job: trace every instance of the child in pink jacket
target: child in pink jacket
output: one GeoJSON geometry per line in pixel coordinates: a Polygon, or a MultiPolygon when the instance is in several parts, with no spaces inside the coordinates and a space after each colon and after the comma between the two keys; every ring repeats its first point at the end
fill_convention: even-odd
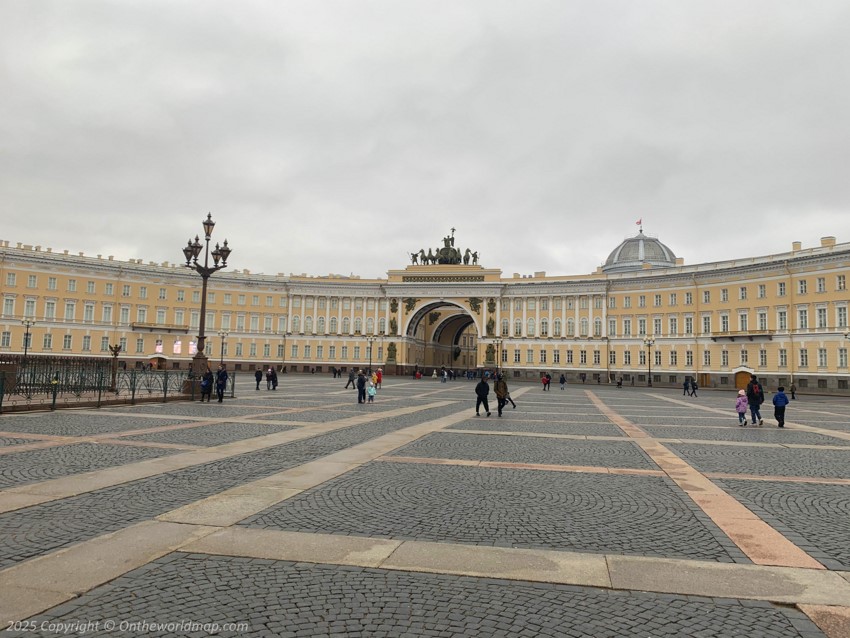
{"type": "Polygon", "coordinates": [[[748,407],[748,401],[745,390],[742,389],[738,391],[735,407],[739,420],[739,426],[746,427],[747,419],[746,414],[748,407]]]}

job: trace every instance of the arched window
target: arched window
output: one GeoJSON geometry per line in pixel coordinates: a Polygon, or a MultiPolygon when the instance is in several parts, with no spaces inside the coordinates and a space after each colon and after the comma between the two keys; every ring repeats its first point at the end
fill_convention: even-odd
{"type": "Polygon", "coordinates": [[[594,337],[602,337],[602,322],[601,318],[594,318],[594,337]]]}
{"type": "Polygon", "coordinates": [[[549,329],[549,324],[547,319],[541,319],[540,328],[540,337],[548,337],[549,329]]]}
{"type": "Polygon", "coordinates": [[[308,333],[312,333],[313,331],[313,318],[309,316],[305,318],[305,332],[308,333]]]}
{"type": "Polygon", "coordinates": [[[386,318],[381,318],[378,323],[379,329],[379,333],[381,334],[385,334],[386,332],[386,318]]]}
{"type": "Polygon", "coordinates": [[[562,336],[562,323],[560,319],[555,319],[553,323],[553,336],[558,337],[562,336]]]}
{"type": "Polygon", "coordinates": [[[329,332],[333,334],[339,333],[338,332],[338,321],[336,317],[332,317],[329,322],[329,332]]]}
{"type": "Polygon", "coordinates": [[[567,336],[571,336],[569,337],[575,336],[575,324],[574,319],[571,318],[567,320],[567,336]]]}
{"type": "Polygon", "coordinates": [[[522,336],[522,323],[521,319],[517,319],[515,320],[514,329],[514,335],[520,337],[518,336],[522,336]]]}
{"type": "Polygon", "coordinates": [[[347,316],[343,318],[342,326],[342,330],[343,334],[350,334],[350,320],[347,316]]]}
{"type": "Polygon", "coordinates": [[[325,318],[320,316],[317,320],[317,332],[321,334],[325,334],[325,318]]]}
{"type": "Polygon", "coordinates": [[[580,336],[584,337],[588,335],[589,323],[586,317],[580,320],[580,336]]]}
{"type": "Polygon", "coordinates": [[[354,323],[354,331],[359,334],[362,333],[362,320],[360,317],[356,317],[354,323]]]}
{"type": "Polygon", "coordinates": [[[374,319],[370,317],[368,317],[366,323],[366,333],[369,334],[374,334],[374,319]]]}
{"type": "Polygon", "coordinates": [[[293,332],[299,332],[300,330],[300,317],[296,315],[292,319],[292,328],[293,332]]]}
{"type": "Polygon", "coordinates": [[[530,337],[534,337],[535,335],[535,321],[532,317],[527,320],[527,336],[530,337]]]}
{"type": "Polygon", "coordinates": [[[509,320],[505,318],[506,319],[502,319],[501,324],[501,335],[504,336],[509,336],[509,332],[510,328],[509,320]]]}

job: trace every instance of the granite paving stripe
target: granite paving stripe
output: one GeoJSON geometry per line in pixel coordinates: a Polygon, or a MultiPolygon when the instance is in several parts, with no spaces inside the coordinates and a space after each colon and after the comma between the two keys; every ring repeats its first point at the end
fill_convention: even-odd
{"type": "Polygon", "coordinates": [[[628,468],[613,468],[590,466],[572,466],[537,464],[493,462],[457,459],[445,459],[425,457],[382,456],[373,460],[380,462],[388,462],[443,465],[460,465],[480,467],[489,467],[511,469],[527,469],[547,471],[591,473],[613,474],[651,476],[666,476],[664,472],[657,470],[636,469],[628,468]]]}
{"type": "Polygon", "coordinates": [[[361,636],[443,636],[532,638],[569,635],[575,638],[613,638],[669,635],[685,638],[735,635],[745,628],[748,634],[765,638],[823,638],[816,625],[799,611],[765,602],[716,599],[637,592],[619,592],[598,588],[345,566],[261,560],[176,552],[128,573],[33,620],[36,625],[43,621],[66,622],[81,618],[120,618],[130,623],[184,619],[189,607],[196,622],[244,622],[237,633],[244,636],[356,635],[361,636]]]}
{"type": "MultiPolygon", "coordinates": [[[[13,438],[9,437],[0,435],[0,447],[10,447],[28,444],[33,444],[33,439],[13,438]]],[[[49,444],[53,444],[53,442],[38,441],[36,445],[48,443],[49,444]]]]}
{"type": "Polygon", "coordinates": [[[657,439],[677,439],[723,441],[730,441],[751,443],[795,444],[842,447],[842,443],[834,438],[817,433],[775,428],[741,427],[730,422],[730,427],[706,427],[656,426],[646,425],[642,428],[657,439]]]}
{"type": "Polygon", "coordinates": [[[558,423],[536,422],[523,418],[522,420],[510,419],[484,420],[480,419],[468,419],[448,429],[447,431],[459,431],[533,433],[571,435],[584,435],[623,438],[624,434],[621,430],[609,422],[603,423],[572,423],[564,422],[558,423]]]}
{"type": "Polygon", "coordinates": [[[621,431],[620,436],[606,436],[598,435],[576,434],[551,433],[532,431],[513,431],[509,428],[492,430],[493,429],[452,429],[446,429],[446,433],[453,434],[482,435],[514,436],[521,437],[529,437],[545,439],[561,439],[583,441],[606,441],[623,442],[624,436],[621,431]]]}
{"type": "Polygon", "coordinates": [[[5,539],[0,548],[0,566],[12,564],[146,520],[207,497],[261,478],[268,477],[399,429],[457,412],[457,405],[451,402],[439,402],[427,410],[409,409],[406,413],[333,430],[326,424],[316,428],[328,428],[327,432],[316,436],[223,458],[210,455],[204,463],[92,491],[92,485],[84,485],[86,491],[77,496],[61,498],[49,494],[50,502],[34,505],[27,500],[33,495],[22,493],[7,494],[10,508],[23,508],[0,515],[0,535],[5,539]]]}
{"type": "Polygon", "coordinates": [[[138,441],[162,443],[179,443],[198,446],[213,446],[240,440],[262,436],[275,432],[291,430],[294,426],[284,426],[271,423],[253,424],[226,422],[175,431],[163,431],[123,437],[122,441],[138,441]]]}
{"type": "Polygon", "coordinates": [[[705,476],[712,479],[736,479],[754,481],[768,481],[798,483],[807,483],[833,485],[850,485],[850,479],[844,479],[836,478],[832,479],[805,477],[796,477],[769,475],[757,475],[730,473],[719,473],[705,472],[705,476]]]}
{"type": "MultiPolygon", "coordinates": [[[[199,450],[177,454],[164,459],[154,459],[125,465],[112,469],[88,472],[78,477],[37,483],[0,491],[0,513],[31,505],[69,497],[161,474],[211,462],[215,460],[305,439],[336,430],[370,422],[370,415],[362,415],[330,424],[327,423],[309,428],[287,430],[245,441],[239,441],[199,450]],[[26,501],[18,497],[23,493],[35,497],[26,501]]],[[[419,407],[399,408],[393,415],[381,415],[385,418],[399,417],[421,411],[419,407]]],[[[444,402],[431,404],[433,408],[452,404],[444,402]]]]}
{"type": "Polygon", "coordinates": [[[668,479],[648,476],[587,474],[450,465],[370,463],[284,501],[279,505],[242,521],[241,526],[306,532],[499,546],[587,552],[686,557],[725,562],[748,560],[668,479]]]}
{"type": "Polygon", "coordinates": [[[804,613],[821,629],[828,638],[847,638],[850,634],[850,606],[835,606],[804,604],[801,604],[797,606],[804,613]]]}
{"type": "Polygon", "coordinates": [[[646,431],[632,423],[608,407],[592,393],[588,395],[611,420],[625,431],[627,435],[635,439],[653,460],[710,518],[755,564],[820,569],[825,567],[790,541],[681,458],[651,437],[646,431]]]}

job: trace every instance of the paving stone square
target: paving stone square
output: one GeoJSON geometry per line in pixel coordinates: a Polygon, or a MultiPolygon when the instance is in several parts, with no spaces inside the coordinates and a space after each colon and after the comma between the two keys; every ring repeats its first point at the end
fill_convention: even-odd
{"type": "MultiPolygon", "coordinates": [[[[243,623],[236,629],[218,631],[219,636],[275,636],[293,638],[300,636],[373,636],[542,637],[609,638],[674,636],[692,638],[744,635],[766,638],[822,638],[823,634],[802,613],[771,604],[753,606],[744,601],[653,594],[432,574],[421,574],[326,565],[216,557],[175,553],[90,592],[51,613],[34,617],[36,625],[102,619],[138,625],[155,622],[178,624],[189,619],[198,623],[243,623]]],[[[144,635],[167,636],[168,631],[152,631],[144,635]]]]}
{"type": "Polygon", "coordinates": [[[833,437],[827,435],[788,428],[781,429],[776,427],[741,427],[734,425],[724,427],[710,426],[654,426],[646,425],[642,428],[656,438],[663,439],[679,439],[757,443],[840,446],[850,448],[850,441],[833,437]]]}
{"type": "MultiPolygon", "coordinates": [[[[168,413],[169,418],[156,419],[143,416],[129,416],[123,407],[121,412],[114,410],[90,411],[65,410],[32,414],[8,414],[0,417],[0,431],[55,436],[88,436],[108,433],[173,425],[185,422],[183,419],[174,418],[174,413],[168,413]]],[[[144,414],[141,406],[135,406],[141,409],[130,411],[140,415],[144,414]]]]}
{"type": "Polygon", "coordinates": [[[536,433],[582,436],[593,436],[626,437],[622,430],[610,422],[600,423],[590,423],[586,422],[576,423],[561,421],[551,421],[520,419],[495,419],[483,420],[479,418],[466,420],[458,424],[450,426],[447,430],[479,430],[497,432],[513,432],[536,433]]]}
{"type": "Polygon", "coordinates": [[[649,469],[658,468],[636,444],[630,441],[594,441],[516,436],[435,433],[397,450],[393,455],[432,458],[462,459],[519,463],[649,469]]]}
{"type": "Polygon", "coordinates": [[[522,470],[383,462],[372,463],[244,521],[243,525],[319,533],[348,534],[513,547],[525,547],[625,554],[686,557],[725,562],[748,562],[741,553],[730,546],[715,527],[692,506],[669,480],[642,476],[593,475],[522,470]]]}
{"type": "Polygon", "coordinates": [[[131,440],[206,446],[213,446],[294,429],[296,427],[276,424],[233,423],[223,422],[218,424],[158,432],[147,434],[122,437],[122,440],[131,440]]]}

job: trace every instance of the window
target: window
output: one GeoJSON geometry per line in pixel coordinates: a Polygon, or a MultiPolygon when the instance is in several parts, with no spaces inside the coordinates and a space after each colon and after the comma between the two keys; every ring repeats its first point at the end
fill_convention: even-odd
{"type": "Polygon", "coordinates": [[[685,334],[692,335],[694,331],[693,324],[693,317],[686,317],[685,320],[685,334]]]}
{"type": "Polygon", "coordinates": [[[659,308],[662,304],[662,295],[660,294],[655,294],[654,297],[654,306],[659,308]]]}
{"type": "Polygon", "coordinates": [[[800,363],[800,367],[808,367],[808,352],[806,348],[801,348],[799,352],[800,363]]]}
{"type": "Polygon", "coordinates": [[[356,317],[354,321],[354,331],[357,335],[358,334],[362,333],[362,320],[360,317],[356,317]]]}
{"type": "Polygon", "coordinates": [[[702,330],[703,334],[707,334],[711,332],[711,316],[702,316],[702,324],[703,328],[702,330]]]}
{"type": "Polygon", "coordinates": [[[838,368],[848,368],[848,348],[838,348],[838,368]]]}
{"type": "Polygon", "coordinates": [[[729,363],[728,351],[726,350],[722,350],[721,353],[721,367],[728,367],[729,363]]]}
{"type": "Polygon", "coordinates": [[[623,354],[624,361],[624,365],[628,366],[631,365],[631,353],[629,350],[625,350],[623,354]]]}
{"type": "Polygon", "coordinates": [[[779,363],[779,367],[787,367],[788,363],[787,362],[787,349],[781,348],[778,352],[779,363]]]}
{"type": "Polygon", "coordinates": [[[807,293],[807,281],[804,279],[802,279],[798,281],[798,292],[801,296],[807,293]]]}
{"type": "MultiPolygon", "coordinates": [[[[556,349],[556,350],[553,351],[553,363],[555,364],[559,364],[560,362],[560,351],[556,349]]],[[[503,355],[506,355],[505,351],[504,353],[503,351],[503,355]]]]}
{"type": "Polygon", "coordinates": [[[671,350],[669,354],[670,364],[671,367],[676,367],[678,364],[678,358],[677,353],[675,350],[671,350]]]}
{"type": "Polygon", "coordinates": [[[52,334],[49,334],[49,333],[44,335],[43,340],[43,350],[52,350],[52,334]]]}
{"type": "Polygon", "coordinates": [[[290,354],[291,358],[298,358],[298,344],[291,344],[291,349],[290,354]]]}
{"type": "Polygon", "coordinates": [[[827,328],[827,308],[823,307],[816,308],[816,316],[817,328],[827,328]]]}
{"type": "Polygon", "coordinates": [[[643,336],[647,334],[646,329],[646,319],[644,318],[639,318],[638,321],[638,336],[643,336]]]}
{"type": "Polygon", "coordinates": [[[808,329],[808,312],[806,308],[798,309],[798,329],[808,329]]]}
{"type": "Polygon", "coordinates": [[[629,296],[625,296],[623,300],[623,307],[626,308],[631,308],[631,297],[629,296]]]}
{"type": "Polygon", "coordinates": [[[722,290],[721,288],[721,302],[728,302],[728,298],[729,298],[728,294],[728,290],[727,288],[723,288],[722,290]]]}
{"type": "Polygon", "coordinates": [[[344,317],[342,323],[342,333],[345,334],[349,334],[351,333],[350,326],[350,318],[348,317],[344,317]]]}
{"type": "Polygon", "coordinates": [[[166,310],[164,309],[157,309],[156,319],[156,323],[161,325],[166,323],[166,310]]]}
{"type": "MultiPolygon", "coordinates": [[[[555,319],[553,323],[553,336],[558,337],[562,336],[562,324],[561,319],[555,319]]],[[[845,310],[845,317],[846,315],[846,308],[845,310]]]]}
{"type": "Polygon", "coordinates": [[[54,301],[45,301],[45,319],[55,319],[56,304],[54,301]]]}
{"type": "Polygon", "coordinates": [[[779,310],[777,314],[777,321],[778,329],[782,331],[787,330],[787,310],[779,310]]]}
{"type": "Polygon", "coordinates": [[[535,323],[534,319],[530,318],[527,321],[527,336],[530,337],[534,337],[535,335],[535,323]]]}
{"type": "Polygon", "coordinates": [[[678,319],[675,317],[669,317],[669,333],[672,337],[678,335],[678,319]]]}
{"type": "Polygon", "coordinates": [[[766,285],[762,284],[758,284],[758,292],[757,294],[758,298],[765,298],[766,296],[766,285]]]}
{"type": "Polygon", "coordinates": [[[588,336],[589,327],[589,323],[587,318],[582,318],[580,321],[580,336],[584,337],[588,336]]]}
{"type": "Polygon", "coordinates": [[[596,365],[600,365],[601,361],[601,355],[600,351],[596,350],[593,353],[593,364],[596,365]]]}
{"type": "Polygon", "coordinates": [[[777,287],[777,296],[781,297],[786,295],[786,283],[784,282],[778,282],[777,287]]]}
{"type": "Polygon", "coordinates": [[[508,319],[502,319],[501,322],[501,335],[504,336],[509,336],[510,325],[508,319]]]}
{"type": "Polygon", "coordinates": [[[827,367],[827,352],[826,348],[818,348],[818,367],[827,367]]]}
{"type": "Polygon", "coordinates": [[[90,323],[94,321],[94,304],[85,303],[84,308],[84,316],[83,318],[84,322],[90,323]]]}
{"type": "Polygon", "coordinates": [[[573,351],[568,349],[567,354],[567,364],[573,364],[574,361],[573,356],[573,351]]]}
{"type": "Polygon", "coordinates": [[[836,309],[837,317],[837,327],[843,328],[847,327],[847,306],[841,306],[836,309]]]}
{"type": "Polygon", "coordinates": [[[73,321],[75,318],[75,302],[66,302],[65,306],[65,310],[64,319],[67,321],[73,321]]]}
{"type": "Polygon", "coordinates": [[[36,303],[35,299],[25,299],[24,317],[35,317],[36,303]]]}
{"type": "Polygon", "coordinates": [[[845,275],[837,275],[836,280],[836,288],[838,291],[842,291],[846,289],[846,279],[845,275]]]}
{"type": "Polygon", "coordinates": [[[36,288],[37,286],[37,276],[35,275],[28,275],[28,279],[27,286],[29,288],[36,288]]]}
{"type": "Polygon", "coordinates": [[[710,366],[711,364],[711,354],[709,350],[704,350],[703,353],[703,365],[706,366],[710,366]]]}
{"type": "Polygon", "coordinates": [[[586,350],[581,350],[580,353],[580,364],[587,364],[587,354],[586,350]]]}
{"type": "Polygon", "coordinates": [[[767,366],[767,351],[764,349],[760,349],[759,352],[759,364],[762,368],[767,366]]]}
{"type": "Polygon", "coordinates": [[[693,303],[693,296],[691,292],[686,292],[685,295],[685,305],[692,305],[693,303]]]}
{"type": "Polygon", "coordinates": [[[136,353],[143,353],[144,351],[144,339],[140,337],[136,339],[136,353]]]}
{"type": "MultiPolygon", "coordinates": [[[[145,323],[147,320],[147,308],[143,307],[137,308],[137,321],[140,323],[145,323]]],[[[210,321],[207,326],[209,328],[213,328],[210,321]]]]}
{"type": "Polygon", "coordinates": [[[623,319],[623,336],[628,337],[632,335],[632,319],[623,319]]]}
{"type": "Polygon", "coordinates": [[[657,367],[662,365],[662,354],[660,350],[656,350],[655,352],[654,350],[654,363],[657,367]]]}
{"type": "Polygon", "coordinates": [[[527,302],[527,308],[529,311],[534,310],[536,310],[536,300],[534,299],[528,299],[527,302]]]}
{"type": "Polygon", "coordinates": [[[689,350],[687,351],[686,352],[686,366],[689,368],[693,366],[694,364],[693,351],[689,350]]]}
{"type": "Polygon", "coordinates": [[[109,349],[109,338],[107,337],[102,337],[101,340],[100,348],[101,352],[107,352],[109,349]]]}
{"type": "Polygon", "coordinates": [[[353,350],[354,354],[354,358],[355,360],[359,360],[361,356],[361,347],[359,346],[354,346],[353,350]]]}
{"type": "Polygon", "coordinates": [[[608,337],[612,337],[616,336],[616,319],[612,318],[610,318],[608,324],[608,337]]]}
{"type": "Polygon", "coordinates": [[[337,334],[338,332],[338,321],[336,317],[332,317],[329,322],[329,332],[333,334],[337,334]]]}
{"type": "MultiPolygon", "coordinates": [[[[309,316],[305,318],[304,325],[304,329],[306,333],[313,333],[313,318],[309,316]]],[[[252,329],[254,329],[254,325],[257,320],[257,317],[252,317],[252,329]]]]}
{"type": "Polygon", "coordinates": [[[662,320],[659,318],[655,318],[653,321],[653,334],[657,335],[661,335],[662,333],[662,320]]]}
{"type": "MultiPolygon", "coordinates": [[[[292,319],[292,328],[293,332],[300,332],[300,317],[296,315],[292,319]]],[[[346,320],[344,321],[347,321],[347,317],[346,320]]]]}
{"type": "Polygon", "coordinates": [[[72,348],[72,335],[68,334],[66,334],[63,338],[63,349],[66,350],[71,350],[72,348]]]}
{"type": "Polygon", "coordinates": [[[184,302],[185,300],[185,291],[183,290],[178,290],[176,294],[176,300],[179,302],[184,302]]]}
{"type": "Polygon", "coordinates": [[[87,293],[90,294],[95,294],[96,290],[96,285],[94,281],[87,281],[87,293]]]}
{"type": "Polygon", "coordinates": [[[739,313],[739,329],[742,333],[748,331],[748,313],[739,313]]]}
{"type": "Polygon", "coordinates": [[[639,301],[638,306],[641,307],[645,307],[646,305],[646,299],[645,295],[640,295],[639,297],[639,301]]]}
{"type": "Polygon", "coordinates": [[[703,291],[703,303],[710,303],[710,291],[703,291]]]}
{"type": "Polygon", "coordinates": [[[609,297],[609,306],[608,304],[609,309],[615,309],[616,307],[616,298],[614,297],[609,297]]]}
{"type": "Polygon", "coordinates": [[[539,363],[543,364],[547,363],[547,354],[545,349],[541,349],[539,359],[539,363]]]}
{"type": "Polygon", "coordinates": [[[342,346],[341,349],[341,357],[344,361],[348,359],[348,347],[346,346],[342,346]]]}
{"type": "Polygon", "coordinates": [[[77,288],[77,283],[76,279],[69,279],[68,282],[68,286],[67,290],[70,292],[76,292],[77,288]]]}
{"type": "Polygon", "coordinates": [[[567,321],[567,336],[575,336],[575,323],[573,318],[569,318],[567,321]]]}
{"type": "Polygon", "coordinates": [[[513,355],[513,359],[514,363],[520,363],[521,359],[520,349],[515,349],[513,355]]]}
{"type": "Polygon", "coordinates": [[[57,290],[57,278],[55,277],[48,277],[48,290],[57,290]]]}
{"type": "Polygon", "coordinates": [[[741,365],[747,365],[748,363],[748,352],[746,349],[742,349],[740,353],[740,361],[741,365]]]}
{"type": "Polygon", "coordinates": [[[312,350],[311,345],[305,345],[304,348],[304,358],[306,359],[310,359],[312,355],[312,350]]]}
{"type": "MultiPolygon", "coordinates": [[[[260,304],[260,299],[259,295],[252,295],[252,306],[259,306],[260,304]]],[[[310,304],[310,307],[312,307],[312,304],[310,304]]],[[[312,299],[309,300],[312,302],[312,299]]]]}
{"type": "Polygon", "coordinates": [[[516,319],[514,325],[514,336],[518,336],[516,337],[522,336],[522,323],[521,319],[516,319]]]}
{"type": "Polygon", "coordinates": [[[105,284],[105,295],[108,296],[113,296],[114,292],[114,286],[112,283],[109,283],[105,284]]]}
{"type": "Polygon", "coordinates": [[[739,299],[742,300],[746,300],[747,298],[747,287],[742,285],[739,289],[739,299]]]}
{"type": "Polygon", "coordinates": [[[826,291],[826,287],[825,278],[823,277],[818,277],[816,281],[817,291],[819,293],[827,292],[826,291]]]}
{"type": "Polygon", "coordinates": [[[534,356],[533,358],[534,353],[532,349],[528,348],[526,352],[526,362],[529,363],[533,363],[534,361],[534,356]]]}
{"type": "Polygon", "coordinates": [[[540,337],[549,337],[549,325],[548,320],[544,318],[545,319],[541,319],[540,326],[540,337]]]}
{"type": "Polygon", "coordinates": [[[14,317],[14,298],[6,297],[8,298],[4,298],[3,315],[7,317],[14,317]]]}
{"type": "Polygon", "coordinates": [[[323,317],[319,317],[316,323],[317,327],[317,331],[321,334],[325,334],[325,318],[323,317]]]}
{"type": "Polygon", "coordinates": [[[672,306],[676,306],[677,304],[677,293],[670,293],[669,298],[669,305],[672,306]]]}
{"type": "Polygon", "coordinates": [[[638,365],[641,366],[645,366],[646,364],[646,353],[644,350],[640,350],[638,359],[639,359],[638,365]]]}
{"type": "Polygon", "coordinates": [[[729,316],[725,314],[724,314],[720,316],[721,326],[720,328],[721,332],[728,332],[729,330],[729,316]]]}
{"type": "Polygon", "coordinates": [[[126,284],[122,286],[122,297],[130,297],[131,295],[131,286],[126,284]]]}
{"type": "Polygon", "coordinates": [[[82,350],[85,351],[91,351],[91,336],[87,335],[84,335],[82,339],[82,350]]]}
{"type": "Polygon", "coordinates": [[[331,359],[335,359],[336,357],[336,346],[329,346],[329,358],[331,359]]]}
{"type": "Polygon", "coordinates": [[[601,337],[602,333],[602,319],[598,317],[594,319],[594,324],[593,333],[595,337],[601,337]]]}
{"type": "Polygon", "coordinates": [[[767,312],[763,311],[759,311],[757,315],[758,325],[758,329],[762,331],[767,330],[767,312]]]}

